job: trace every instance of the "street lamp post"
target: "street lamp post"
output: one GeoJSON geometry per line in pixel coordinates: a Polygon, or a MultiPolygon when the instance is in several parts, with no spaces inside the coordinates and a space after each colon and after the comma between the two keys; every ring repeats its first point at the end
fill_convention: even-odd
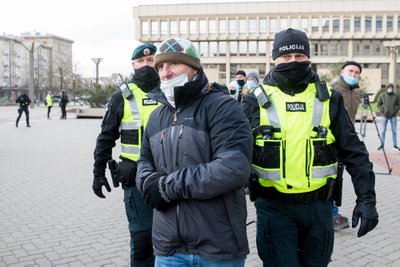
{"type": "Polygon", "coordinates": [[[99,66],[100,62],[104,59],[102,58],[91,58],[91,59],[96,65],[96,86],[98,86],[99,82],[99,66]]]}
{"type": "Polygon", "coordinates": [[[397,56],[399,52],[400,42],[400,41],[386,41],[382,43],[387,49],[388,47],[389,55],[389,82],[394,84],[395,85],[396,85],[397,79],[396,75],[397,61],[397,56]]]}

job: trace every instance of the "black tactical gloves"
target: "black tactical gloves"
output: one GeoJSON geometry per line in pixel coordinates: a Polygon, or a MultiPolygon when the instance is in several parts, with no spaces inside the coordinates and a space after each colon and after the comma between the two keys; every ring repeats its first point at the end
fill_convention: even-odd
{"type": "Polygon", "coordinates": [[[358,237],[364,236],[366,234],[370,231],[374,229],[378,223],[378,214],[376,208],[376,202],[375,197],[358,197],[356,203],[356,205],[353,211],[352,222],[352,228],[355,228],[358,224],[360,217],[361,221],[360,227],[358,233],[358,237]]]}
{"type": "Polygon", "coordinates": [[[108,182],[106,177],[104,175],[102,176],[95,176],[93,182],[92,188],[94,192],[97,196],[101,198],[105,198],[105,197],[102,192],[102,186],[105,186],[107,191],[110,192],[111,192],[111,188],[108,182]]]}
{"type": "Polygon", "coordinates": [[[159,211],[164,211],[174,204],[166,195],[166,187],[165,182],[167,177],[166,175],[162,176],[157,173],[153,173],[144,181],[143,186],[143,197],[147,205],[154,209],[154,208],[159,211]]]}

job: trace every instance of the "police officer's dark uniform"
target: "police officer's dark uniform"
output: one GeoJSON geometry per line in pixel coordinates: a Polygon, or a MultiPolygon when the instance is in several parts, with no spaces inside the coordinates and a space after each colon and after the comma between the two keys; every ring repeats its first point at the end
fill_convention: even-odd
{"type": "Polygon", "coordinates": [[[328,266],[333,249],[334,234],[332,220],[332,205],[334,186],[339,180],[337,169],[339,160],[344,164],[352,179],[357,197],[356,205],[354,209],[352,226],[356,227],[361,217],[361,225],[357,236],[363,236],[377,225],[378,219],[374,186],[375,178],[365,145],[359,138],[345,109],[342,95],[326,86],[326,82],[320,82],[317,74],[310,69],[311,61],[304,61],[311,56],[307,35],[299,30],[287,29],[276,34],[272,54],[273,58],[277,64],[267,75],[262,86],[257,88],[245,98],[242,105],[254,128],[253,133],[255,137],[252,162],[254,174],[249,182],[250,198],[254,201],[257,212],[257,243],[258,253],[265,266],[328,266]],[[291,57],[300,54],[300,59],[291,57]]]}
{"type": "MultiPolygon", "coordinates": [[[[156,87],[159,83],[159,76],[153,67],[146,65],[143,67],[136,69],[131,83],[126,86],[120,86],[120,90],[114,93],[108,105],[108,108],[103,120],[101,132],[98,137],[94,155],[95,160],[94,165],[94,173],[93,190],[97,196],[104,198],[101,188],[105,186],[108,191],[112,191],[105,176],[106,165],[108,161],[113,171],[113,179],[114,187],[121,183],[124,190],[124,199],[131,237],[131,266],[153,266],[154,262],[154,258],[151,240],[152,224],[152,209],[144,203],[141,195],[135,186],[136,168],[136,162],[139,156],[143,132],[150,114],[159,104],[147,96],[147,92],[156,87]],[[112,157],[112,149],[115,145],[115,141],[121,136],[121,153],[120,158],[122,161],[115,167],[114,161],[110,161],[112,157]]],[[[146,56],[154,55],[156,51],[156,47],[151,44],[142,44],[134,50],[131,59],[136,60],[146,56]]]]}
{"type": "Polygon", "coordinates": [[[26,121],[27,127],[31,127],[29,121],[29,112],[28,108],[31,102],[29,96],[24,93],[23,93],[16,99],[16,103],[19,103],[19,107],[18,112],[19,114],[16,120],[16,127],[18,127],[18,124],[23,112],[24,112],[26,117],[26,121]]]}

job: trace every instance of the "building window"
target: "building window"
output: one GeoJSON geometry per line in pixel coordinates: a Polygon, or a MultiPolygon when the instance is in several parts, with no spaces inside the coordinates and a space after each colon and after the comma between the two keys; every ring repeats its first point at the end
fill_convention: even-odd
{"type": "Polygon", "coordinates": [[[354,32],[360,32],[361,30],[361,17],[354,17],[354,32]]]}
{"type": "Polygon", "coordinates": [[[197,34],[197,21],[193,20],[190,20],[189,23],[189,33],[192,34],[197,34]]]}
{"type": "Polygon", "coordinates": [[[200,20],[199,23],[199,34],[203,34],[207,33],[207,21],[205,20],[200,20]]]}
{"type": "Polygon", "coordinates": [[[237,56],[238,52],[238,46],[236,41],[231,41],[230,44],[230,54],[233,56],[237,56]]]}
{"type": "Polygon", "coordinates": [[[161,33],[162,35],[166,35],[168,34],[167,21],[161,21],[161,33]]]}
{"type": "Polygon", "coordinates": [[[311,22],[312,32],[319,32],[319,19],[317,18],[312,18],[311,22]]]}
{"type": "Polygon", "coordinates": [[[321,19],[322,25],[322,32],[329,32],[329,18],[323,18],[321,19]]]}
{"type": "Polygon", "coordinates": [[[225,41],[221,41],[220,43],[219,41],[218,48],[219,56],[226,56],[226,43],[225,41]]]}
{"type": "Polygon", "coordinates": [[[298,29],[299,27],[299,22],[298,18],[291,18],[290,23],[290,27],[293,28],[298,29]]]}
{"type": "Polygon", "coordinates": [[[208,57],[208,42],[200,42],[200,44],[199,53],[201,57],[208,57]]]}
{"type": "Polygon", "coordinates": [[[208,21],[209,23],[209,27],[208,32],[211,34],[215,34],[217,31],[217,21],[215,20],[210,20],[208,21]]]}
{"type": "Polygon", "coordinates": [[[382,32],[383,30],[383,17],[381,16],[377,16],[376,19],[376,32],[382,32]]]}
{"type": "Polygon", "coordinates": [[[239,33],[243,33],[248,32],[247,27],[247,20],[243,19],[239,19],[239,33]]]}
{"type": "Polygon", "coordinates": [[[221,33],[226,33],[226,20],[219,20],[218,23],[218,32],[221,33]]]}
{"type": "Polygon", "coordinates": [[[184,35],[188,34],[187,33],[187,21],[185,20],[181,21],[179,21],[179,34],[184,35]]]}
{"type": "Polygon", "coordinates": [[[400,16],[398,16],[397,24],[398,32],[400,32],[400,16]]]}
{"type": "Polygon", "coordinates": [[[366,16],[365,19],[365,32],[371,32],[372,30],[372,17],[370,16],[366,16]]]}
{"type": "Polygon", "coordinates": [[[170,30],[169,30],[171,35],[176,35],[178,32],[177,25],[177,21],[171,21],[169,22],[170,24],[170,30]]]}
{"type": "MultiPolygon", "coordinates": [[[[261,56],[265,56],[266,54],[266,42],[264,41],[259,41],[258,44],[258,55],[261,56]]],[[[270,41],[270,46],[272,50],[272,42],[274,41],[270,41]]]]}
{"type": "Polygon", "coordinates": [[[340,30],[340,18],[333,18],[332,21],[332,28],[333,32],[339,32],[340,30]]]}
{"type": "Polygon", "coordinates": [[[151,34],[154,35],[158,35],[159,31],[158,33],[158,21],[151,21],[151,34]]]}
{"type": "Polygon", "coordinates": [[[255,41],[249,41],[248,44],[248,52],[249,56],[256,56],[257,54],[257,42],[255,41]]]}
{"type": "Polygon", "coordinates": [[[236,33],[237,31],[236,24],[236,20],[234,19],[229,19],[229,33],[236,33]]]}
{"type": "Polygon", "coordinates": [[[270,26],[269,24],[270,28],[270,33],[276,33],[277,31],[277,19],[273,18],[271,18],[270,21],[270,26]]]}
{"type": "Polygon", "coordinates": [[[259,22],[259,32],[262,33],[266,33],[267,31],[267,20],[265,19],[260,19],[259,22]]]}
{"type": "Polygon", "coordinates": [[[301,18],[301,29],[306,32],[308,32],[308,18],[301,18]]]}
{"type": "Polygon", "coordinates": [[[142,21],[141,23],[141,27],[142,35],[149,35],[149,22],[147,21],[142,21]]]}
{"type": "Polygon", "coordinates": [[[386,26],[387,28],[386,27],[387,32],[393,32],[393,16],[387,16],[386,21],[386,26]]]}
{"type": "Polygon", "coordinates": [[[239,41],[239,55],[242,56],[246,56],[247,54],[247,41],[239,41]]]}
{"type": "Polygon", "coordinates": [[[288,19],[284,18],[281,18],[280,21],[280,30],[283,30],[288,28],[288,19]]]}
{"type": "Polygon", "coordinates": [[[217,42],[213,41],[211,42],[209,42],[209,57],[216,57],[218,54],[218,46],[217,42]]]}
{"type": "Polygon", "coordinates": [[[257,31],[257,24],[256,19],[250,19],[249,22],[249,32],[252,33],[256,33],[257,31]]]}
{"type": "Polygon", "coordinates": [[[348,33],[346,32],[350,32],[350,23],[351,19],[347,17],[343,19],[343,32],[348,33]]]}

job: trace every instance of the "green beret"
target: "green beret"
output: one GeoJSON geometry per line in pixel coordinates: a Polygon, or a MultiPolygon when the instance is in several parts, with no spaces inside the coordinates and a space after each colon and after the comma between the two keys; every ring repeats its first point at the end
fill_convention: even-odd
{"type": "Polygon", "coordinates": [[[157,49],[153,44],[149,44],[145,43],[140,45],[133,51],[131,59],[132,60],[145,56],[152,55],[154,55],[157,49]]]}

